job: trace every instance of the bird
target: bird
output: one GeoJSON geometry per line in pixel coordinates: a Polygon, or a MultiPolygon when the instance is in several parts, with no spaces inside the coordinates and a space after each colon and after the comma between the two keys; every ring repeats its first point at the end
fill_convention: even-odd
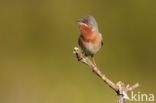
{"type": "Polygon", "coordinates": [[[90,16],[84,16],[79,19],[78,22],[80,33],[78,40],[79,47],[80,47],[86,57],[91,57],[94,64],[95,66],[96,64],[94,59],[94,55],[97,54],[97,53],[101,48],[103,45],[103,38],[101,33],[99,32],[98,25],[94,17],[89,15],[90,16]]]}

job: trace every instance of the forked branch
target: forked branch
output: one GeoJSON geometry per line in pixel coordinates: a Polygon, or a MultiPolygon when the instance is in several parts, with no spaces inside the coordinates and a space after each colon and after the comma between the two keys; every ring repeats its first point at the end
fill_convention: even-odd
{"type": "Polygon", "coordinates": [[[127,86],[122,82],[120,81],[116,83],[116,84],[107,77],[106,76],[106,75],[101,72],[99,68],[95,65],[94,64],[88,57],[84,56],[81,50],[82,49],[80,49],[76,47],[75,47],[73,52],[75,55],[78,61],[85,64],[90,67],[90,68],[93,72],[94,73],[101,79],[111,88],[117,93],[118,97],[118,103],[126,103],[126,99],[130,99],[129,98],[127,94],[127,92],[131,91],[138,87],[140,85],[137,83],[131,86],[127,85],[127,86]]]}

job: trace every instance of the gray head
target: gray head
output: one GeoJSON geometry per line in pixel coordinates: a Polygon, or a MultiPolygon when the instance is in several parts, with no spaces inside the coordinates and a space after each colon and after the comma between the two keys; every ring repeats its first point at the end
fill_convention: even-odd
{"type": "Polygon", "coordinates": [[[85,16],[81,18],[80,21],[81,22],[86,24],[90,26],[97,31],[98,31],[98,25],[94,17],[92,16],[85,16]]]}

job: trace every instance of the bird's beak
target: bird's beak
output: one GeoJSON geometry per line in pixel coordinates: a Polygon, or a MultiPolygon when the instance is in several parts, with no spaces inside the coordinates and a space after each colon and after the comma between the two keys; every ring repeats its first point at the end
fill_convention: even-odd
{"type": "Polygon", "coordinates": [[[76,23],[78,23],[79,26],[82,22],[79,20],[76,21],[76,23]]]}
{"type": "Polygon", "coordinates": [[[79,26],[89,26],[87,24],[80,21],[77,22],[79,26]]]}

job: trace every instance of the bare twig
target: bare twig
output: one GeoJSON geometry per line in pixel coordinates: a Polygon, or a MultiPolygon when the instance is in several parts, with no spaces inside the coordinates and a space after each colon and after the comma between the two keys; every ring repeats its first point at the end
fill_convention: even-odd
{"type": "Polygon", "coordinates": [[[126,87],[124,83],[120,81],[117,83],[116,84],[113,82],[107,77],[106,76],[106,75],[102,73],[96,65],[94,65],[94,64],[88,57],[84,56],[82,52],[79,48],[75,47],[73,52],[76,56],[76,57],[78,60],[79,61],[82,63],[83,63],[89,66],[96,75],[100,78],[111,88],[117,93],[118,97],[118,103],[126,103],[126,99],[130,99],[129,98],[127,94],[127,92],[131,91],[138,87],[140,85],[137,83],[134,85],[130,87],[128,84],[126,87]]]}
{"type": "Polygon", "coordinates": [[[131,91],[138,87],[139,87],[139,83],[137,83],[132,86],[127,88],[129,92],[130,91],[131,91]]]}

